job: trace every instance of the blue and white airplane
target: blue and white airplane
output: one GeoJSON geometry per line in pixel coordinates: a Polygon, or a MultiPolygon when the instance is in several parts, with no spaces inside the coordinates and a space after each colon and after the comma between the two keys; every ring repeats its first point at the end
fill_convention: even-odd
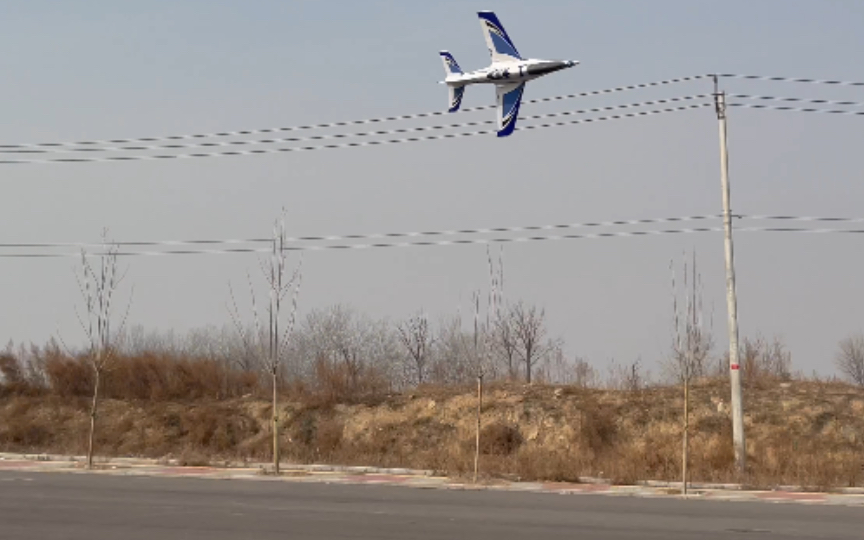
{"type": "Polygon", "coordinates": [[[440,51],[446,74],[445,80],[439,83],[448,85],[449,101],[449,112],[455,112],[459,110],[466,86],[472,84],[490,83],[496,86],[498,137],[505,137],[511,134],[515,127],[526,82],[548,74],[577,65],[579,61],[526,59],[521,56],[496,15],[490,11],[479,11],[478,15],[492,61],[488,67],[467,73],[463,72],[453,56],[446,50],[440,51]]]}

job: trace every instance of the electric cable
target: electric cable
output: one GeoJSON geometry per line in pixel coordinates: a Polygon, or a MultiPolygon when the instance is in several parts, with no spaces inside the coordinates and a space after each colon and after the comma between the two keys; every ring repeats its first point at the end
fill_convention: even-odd
{"type": "Polygon", "coordinates": [[[768,96],[761,96],[741,94],[731,94],[727,97],[736,98],[758,100],[762,100],[816,104],[838,106],[843,106],[864,107],[864,103],[852,101],[843,101],[819,99],[810,99],[790,97],[768,96]]]}
{"type": "Polygon", "coordinates": [[[777,76],[751,75],[736,74],[716,74],[717,77],[725,78],[779,82],[787,82],[802,83],[819,84],[839,86],[843,86],[864,87],[864,82],[859,82],[836,80],[831,80],[808,78],[796,78],[777,76]]]}
{"type": "MultiPolygon", "coordinates": [[[[441,116],[452,114],[446,111],[432,111],[428,112],[373,118],[316,124],[281,127],[265,128],[190,134],[154,136],[150,137],[96,140],[90,140],[71,142],[1,144],[0,148],[13,149],[48,147],[59,147],[116,144],[144,143],[233,136],[240,136],[293,131],[339,127],[441,116]]],[[[712,76],[706,74],[681,77],[652,82],[610,88],[528,100],[524,102],[530,104],[551,102],[577,98],[594,96],[686,82],[712,76]]],[[[462,109],[460,113],[465,113],[493,109],[497,105],[485,105],[462,109]]]]}
{"type": "MultiPolygon", "coordinates": [[[[404,128],[352,133],[343,133],[297,137],[279,138],[245,141],[222,141],[192,144],[181,144],[142,146],[97,147],[65,147],[54,149],[34,148],[14,150],[0,148],[0,154],[41,154],[87,152],[139,151],[146,150],[170,150],[196,148],[229,147],[264,144],[315,141],[323,140],[398,134],[414,132],[441,130],[495,124],[497,120],[483,120],[462,123],[404,128]]],[[[618,105],[549,113],[529,116],[520,116],[518,120],[525,121],[633,108],[708,98],[712,94],[698,94],[695,95],[675,97],[618,105]]]]}
{"type": "MultiPolygon", "coordinates": [[[[397,248],[510,243],[518,243],[575,239],[595,239],[674,235],[723,231],[723,227],[702,227],[698,228],[666,229],[558,235],[509,237],[485,239],[463,239],[405,242],[302,246],[290,246],[282,249],[287,252],[351,250],[382,248],[397,248]]],[[[116,256],[164,256],[187,255],[218,255],[244,253],[272,253],[272,248],[247,248],[201,249],[161,251],[115,251],[116,256]]],[[[864,229],[816,229],[785,227],[744,227],[735,229],[735,233],[748,232],[794,233],[813,234],[850,234],[855,235],[864,234],[864,229]]],[[[14,259],[61,258],[79,257],[83,256],[96,257],[108,254],[96,252],[88,253],[0,253],[0,258],[14,259]]]]}
{"type": "Polygon", "coordinates": [[[829,216],[825,217],[819,216],[804,216],[782,215],[745,215],[747,214],[734,216],[739,218],[757,220],[775,220],[815,222],[838,222],[857,223],[864,222],[864,217],[835,217],[829,216]]]}
{"type": "MultiPolygon", "coordinates": [[[[605,227],[640,225],[721,219],[723,214],[700,215],[613,220],[562,224],[534,225],[432,230],[400,232],[362,233],[331,235],[309,235],[283,238],[284,243],[318,242],[425,237],[486,234],[605,227]]],[[[180,246],[189,245],[220,245],[269,243],[273,241],[272,236],[242,239],[190,239],[168,240],[112,241],[112,245],[127,247],[180,246]]],[[[766,221],[793,221],[847,223],[864,223],[864,217],[812,216],[741,214],[733,214],[733,219],[740,219],[766,221]]],[[[4,243],[0,242],[0,249],[88,247],[101,247],[105,243],[85,242],[26,242],[4,243]]]]}
{"type": "MultiPolygon", "coordinates": [[[[290,252],[345,250],[381,248],[397,248],[508,243],[515,243],[577,239],[596,239],[622,237],[634,237],[681,234],[722,231],[719,227],[696,228],[593,233],[558,235],[507,237],[486,239],[462,239],[404,242],[305,246],[291,246],[283,248],[283,251],[290,252]]],[[[214,250],[203,249],[160,251],[117,251],[113,253],[119,256],[163,256],[207,254],[216,255],[240,253],[272,253],[272,248],[253,248],[229,248],[214,250]]],[[[100,256],[102,253],[0,253],[0,258],[63,258],[87,256],[100,256]]]]}
{"type": "MultiPolygon", "coordinates": [[[[337,241],[364,240],[388,238],[406,238],[461,235],[466,234],[486,234],[508,232],[520,232],[616,226],[625,225],[640,225],[715,219],[719,219],[721,215],[696,215],[692,216],[651,218],[563,224],[493,227],[485,228],[375,233],[287,237],[282,240],[286,243],[293,243],[313,241],[337,241]]],[[[255,243],[269,243],[274,240],[270,238],[228,239],[159,240],[155,241],[114,241],[109,243],[118,246],[161,246],[206,245],[255,243]]],[[[41,243],[0,243],[0,248],[50,248],[73,247],[101,247],[105,243],[59,242],[45,242],[41,243]]]]}
{"type": "Polygon", "coordinates": [[[857,111],[833,109],[823,109],[804,107],[779,106],[745,103],[727,103],[727,106],[733,107],[779,111],[792,112],[817,113],[838,115],[859,116],[864,116],[864,111],[857,111]]]}
{"type": "MultiPolygon", "coordinates": [[[[452,133],[422,137],[414,137],[312,146],[302,146],[221,152],[180,154],[153,155],[113,156],[93,158],[60,158],[40,160],[10,159],[0,160],[0,165],[33,164],[101,163],[139,161],[155,161],[177,159],[208,158],[270,154],[374,146],[459,138],[481,135],[494,134],[494,130],[475,131],[452,133]]],[[[713,106],[713,103],[701,103],[692,105],[622,114],[517,127],[516,130],[532,130],[571,125],[656,115],[713,106]]]]}

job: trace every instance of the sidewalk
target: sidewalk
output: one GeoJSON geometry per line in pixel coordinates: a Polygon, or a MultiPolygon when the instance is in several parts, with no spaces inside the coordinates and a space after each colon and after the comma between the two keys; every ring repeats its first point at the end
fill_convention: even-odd
{"type": "MultiPolygon", "coordinates": [[[[681,498],[681,483],[648,481],[631,486],[612,485],[600,479],[585,478],[579,483],[553,482],[515,482],[503,480],[482,481],[477,484],[434,475],[433,471],[321,465],[282,464],[280,477],[267,472],[273,469],[268,463],[230,463],[225,467],[199,466],[179,466],[176,461],[129,458],[96,458],[94,470],[86,470],[84,458],[77,456],[35,455],[0,453],[0,471],[52,472],[94,474],[159,476],[177,476],[226,480],[242,480],[392,485],[432,489],[515,491],[557,494],[597,494],[617,496],[681,498]]],[[[864,507],[864,488],[849,488],[830,493],[807,492],[791,487],[769,491],[751,491],[734,484],[705,484],[693,483],[688,490],[687,499],[699,500],[748,501],[786,503],[823,504],[864,507]]]]}

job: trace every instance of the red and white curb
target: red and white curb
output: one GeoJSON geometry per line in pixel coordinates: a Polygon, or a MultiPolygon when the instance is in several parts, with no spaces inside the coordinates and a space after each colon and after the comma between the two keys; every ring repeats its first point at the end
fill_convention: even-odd
{"type": "Polygon", "coordinates": [[[786,490],[758,491],[743,490],[731,485],[697,485],[690,489],[687,496],[680,494],[680,484],[656,482],[645,482],[650,485],[621,486],[604,483],[535,482],[521,482],[499,481],[491,484],[483,483],[460,482],[441,476],[435,476],[429,471],[412,471],[405,469],[382,469],[371,467],[346,467],[315,465],[285,465],[281,476],[263,473],[261,466],[227,467],[161,465],[154,460],[119,459],[97,461],[97,468],[90,470],[85,469],[81,459],[57,456],[41,456],[35,459],[20,455],[0,454],[0,471],[47,472],[141,476],[208,478],[208,479],[302,482],[360,485],[366,484],[449,490],[527,492],[566,495],[598,495],[724,501],[741,501],[854,506],[864,507],[864,489],[848,489],[843,493],[829,493],[786,490]]]}

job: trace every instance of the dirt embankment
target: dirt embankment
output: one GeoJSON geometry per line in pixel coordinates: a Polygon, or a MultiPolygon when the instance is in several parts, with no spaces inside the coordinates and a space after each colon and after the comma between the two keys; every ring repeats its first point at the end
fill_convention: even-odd
{"type": "MultiPolygon", "coordinates": [[[[522,479],[573,480],[580,476],[602,476],[620,482],[649,479],[679,479],[682,453],[682,396],[679,388],[652,389],[632,392],[513,385],[493,387],[483,397],[480,470],[485,474],[514,476],[522,479]]],[[[455,391],[427,390],[354,404],[287,403],[280,412],[284,461],[411,467],[461,474],[473,469],[476,396],[455,391]]],[[[864,391],[846,385],[809,382],[790,382],[745,388],[745,420],[749,460],[749,481],[760,485],[783,484],[831,487],[864,486],[864,391]]],[[[270,460],[270,403],[251,398],[216,401],[171,402],[106,400],[100,405],[95,452],[104,456],[178,457],[190,464],[215,463],[227,459],[270,460]]],[[[0,398],[0,450],[84,454],[90,401],[82,397],[8,395],[0,398]]],[[[706,381],[691,392],[691,468],[693,481],[727,481],[732,479],[731,423],[728,408],[728,384],[706,381]]]]}

